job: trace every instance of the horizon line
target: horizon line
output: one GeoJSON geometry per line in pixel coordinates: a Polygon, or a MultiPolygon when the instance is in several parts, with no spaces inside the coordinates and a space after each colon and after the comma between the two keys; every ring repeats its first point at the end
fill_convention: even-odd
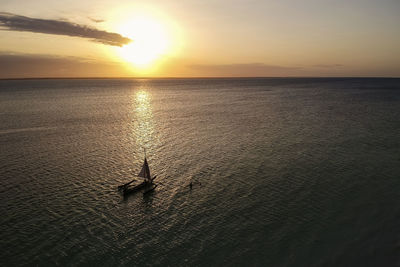
{"type": "Polygon", "coordinates": [[[382,79],[400,79],[400,76],[182,76],[148,77],[144,77],[138,76],[136,77],[132,76],[110,77],[104,77],[98,76],[90,77],[92,76],[77,77],[73,77],[70,76],[66,77],[20,77],[0,78],[0,80],[51,80],[49,79],[59,80],[66,79],[64,80],[81,79],[128,79],[283,79],[281,78],[288,79],[292,78],[295,79],[305,79],[309,78],[320,79],[329,79],[327,78],[336,79],[340,78],[343,79],[352,79],[359,78],[382,79]]]}

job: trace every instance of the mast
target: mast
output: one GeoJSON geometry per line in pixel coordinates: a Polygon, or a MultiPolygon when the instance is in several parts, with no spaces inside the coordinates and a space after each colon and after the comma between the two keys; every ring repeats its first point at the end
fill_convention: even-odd
{"type": "Polygon", "coordinates": [[[146,182],[150,182],[151,180],[151,176],[149,167],[146,156],[146,150],[144,149],[145,156],[143,165],[141,170],[139,174],[138,173],[138,177],[143,177],[146,182]]]}

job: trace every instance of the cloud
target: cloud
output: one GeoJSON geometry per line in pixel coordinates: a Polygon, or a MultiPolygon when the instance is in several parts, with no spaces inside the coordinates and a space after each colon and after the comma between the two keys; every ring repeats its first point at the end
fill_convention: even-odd
{"type": "Polygon", "coordinates": [[[337,68],[344,67],[344,65],[340,64],[316,64],[318,65],[313,65],[313,67],[322,68],[337,68]]]}
{"type": "Polygon", "coordinates": [[[273,65],[269,65],[261,63],[251,63],[243,64],[219,64],[215,65],[211,64],[201,64],[189,65],[189,67],[196,71],[200,74],[204,73],[206,77],[210,75],[207,73],[212,73],[212,76],[237,76],[242,77],[253,76],[282,76],[299,75],[303,69],[299,67],[289,67],[273,65]]]}
{"type": "Polygon", "coordinates": [[[61,56],[25,54],[0,53],[0,78],[18,78],[41,77],[113,77],[130,76],[132,75],[124,66],[119,63],[113,62],[106,62],[85,58],[61,56]]]}
{"type": "Polygon", "coordinates": [[[90,20],[96,23],[101,23],[106,21],[102,19],[97,19],[89,17],[90,20]]]}
{"type": "Polygon", "coordinates": [[[14,31],[25,31],[29,32],[50,34],[70,36],[92,39],[90,40],[108,45],[121,46],[129,43],[133,41],[119,34],[96,29],[83,25],[76,24],[71,22],[60,20],[53,20],[33,18],[12,14],[13,13],[0,12],[0,29],[14,31]]]}

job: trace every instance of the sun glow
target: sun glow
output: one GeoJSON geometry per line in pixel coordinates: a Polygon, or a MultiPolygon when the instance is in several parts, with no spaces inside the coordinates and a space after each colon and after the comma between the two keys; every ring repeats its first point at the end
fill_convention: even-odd
{"type": "Polygon", "coordinates": [[[118,53],[122,59],[131,63],[140,68],[146,68],[170,50],[171,42],[166,30],[164,26],[158,21],[152,18],[143,16],[141,17],[137,17],[121,24],[119,32],[123,35],[133,40],[133,42],[118,49],[118,53]]]}

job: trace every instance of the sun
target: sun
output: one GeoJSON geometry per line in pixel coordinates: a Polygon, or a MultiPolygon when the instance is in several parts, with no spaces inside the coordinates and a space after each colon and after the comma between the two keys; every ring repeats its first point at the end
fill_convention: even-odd
{"type": "Polygon", "coordinates": [[[131,63],[137,67],[141,68],[145,68],[153,63],[163,55],[167,53],[170,48],[170,39],[164,26],[161,22],[156,20],[153,18],[141,16],[134,18],[122,23],[118,32],[127,37],[133,40],[130,44],[124,45],[123,47],[117,48],[119,56],[124,60],[131,63]]]}

